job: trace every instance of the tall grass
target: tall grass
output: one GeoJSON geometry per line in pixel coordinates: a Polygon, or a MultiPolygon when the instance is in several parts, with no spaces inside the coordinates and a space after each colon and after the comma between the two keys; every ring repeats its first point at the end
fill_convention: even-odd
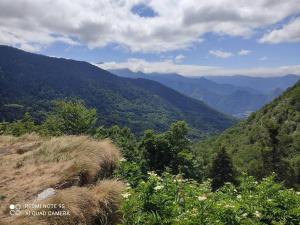
{"type": "Polygon", "coordinates": [[[61,222],[57,217],[55,221],[50,218],[40,220],[36,223],[27,222],[26,218],[19,217],[16,224],[92,224],[97,220],[101,224],[114,224],[107,221],[116,221],[118,198],[120,192],[123,186],[122,183],[114,180],[109,181],[105,180],[111,176],[116,165],[121,156],[117,148],[112,144],[110,140],[97,141],[86,136],[66,136],[47,138],[43,138],[32,134],[19,137],[4,136],[0,136],[0,148],[6,153],[0,156],[0,194],[6,197],[1,203],[0,210],[0,217],[9,218],[7,207],[11,203],[28,203],[34,201],[38,193],[47,188],[52,187],[57,189],[57,195],[48,201],[64,202],[72,213],[71,220],[67,222],[64,217],[61,222]]]}

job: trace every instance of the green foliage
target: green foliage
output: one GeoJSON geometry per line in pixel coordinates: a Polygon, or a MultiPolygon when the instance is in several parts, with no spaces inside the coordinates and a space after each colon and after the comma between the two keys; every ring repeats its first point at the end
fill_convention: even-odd
{"type": "Polygon", "coordinates": [[[21,118],[24,112],[29,112],[38,123],[44,120],[44,115],[51,110],[52,100],[69,98],[75,96],[83,100],[88,106],[96,109],[99,117],[97,126],[102,126],[109,127],[117,124],[121,126],[129,127],[136,135],[143,135],[144,130],[148,129],[152,129],[156,132],[161,132],[167,130],[169,125],[174,122],[180,120],[185,120],[193,129],[193,137],[204,137],[210,134],[215,134],[222,131],[235,123],[234,119],[218,112],[208,107],[202,102],[185,96],[159,83],[144,79],[133,79],[121,78],[88,63],[71,60],[53,58],[29,53],[5,46],[0,46],[0,65],[1,69],[0,80],[0,121],[5,121],[10,122],[21,118]]]}
{"type": "Polygon", "coordinates": [[[292,169],[288,161],[285,161],[284,158],[286,153],[284,150],[285,146],[282,146],[284,142],[289,142],[287,141],[280,140],[283,142],[280,147],[279,142],[280,144],[280,142],[278,134],[279,129],[277,124],[276,124],[271,121],[270,121],[265,125],[266,135],[265,137],[262,141],[262,145],[267,148],[262,149],[263,171],[265,172],[270,171],[274,171],[276,174],[276,179],[279,181],[284,181],[288,184],[291,184],[293,182],[294,174],[292,169]]]}
{"type": "Polygon", "coordinates": [[[116,125],[109,128],[100,127],[95,129],[92,134],[94,138],[103,139],[108,138],[112,140],[114,144],[115,144],[121,149],[123,157],[131,161],[137,162],[141,162],[142,158],[142,153],[139,151],[138,146],[138,141],[134,134],[132,133],[130,129],[126,127],[122,128],[116,125]]]}
{"type": "Polygon", "coordinates": [[[25,113],[24,117],[22,119],[12,123],[0,123],[0,134],[8,134],[16,136],[18,136],[22,135],[26,133],[31,133],[37,131],[37,127],[34,122],[33,119],[29,113],[25,113]]]}
{"type": "Polygon", "coordinates": [[[94,127],[97,119],[96,114],[96,109],[87,109],[82,101],[74,100],[69,101],[54,101],[54,111],[49,114],[46,119],[43,125],[43,128],[52,135],[58,135],[62,134],[73,135],[78,135],[90,132],[94,127]]]}
{"type": "Polygon", "coordinates": [[[243,121],[235,127],[229,129],[220,135],[216,137],[195,144],[193,149],[196,154],[200,156],[208,159],[204,167],[208,168],[211,161],[212,161],[219,146],[225,146],[228,153],[231,157],[234,165],[238,171],[245,172],[260,179],[275,172],[277,173],[276,179],[279,181],[284,181],[286,185],[300,188],[300,146],[299,142],[300,132],[300,111],[298,107],[300,100],[300,83],[298,82],[295,86],[287,91],[281,96],[257,112],[252,114],[247,120],[243,121]]]}
{"type": "Polygon", "coordinates": [[[42,124],[38,125],[36,124],[30,114],[27,111],[22,119],[11,123],[0,123],[0,134],[8,134],[16,136],[19,136],[26,133],[30,133],[35,132],[44,135],[50,135],[54,136],[66,134],[69,135],[77,135],[90,133],[93,131],[97,118],[95,109],[87,109],[82,101],[74,100],[68,101],[54,101],[54,110],[48,114],[45,120],[42,124]]]}
{"type": "Polygon", "coordinates": [[[124,201],[121,210],[123,214],[123,219],[122,224],[127,225],[141,224],[156,225],[165,225],[174,224],[183,225],[206,224],[234,224],[238,225],[243,224],[247,225],[254,224],[300,224],[300,193],[290,189],[284,189],[281,185],[274,182],[273,177],[266,178],[260,183],[256,182],[253,177],[243,176],[240,186],[236,187],[230,183],[226,183],[222,188],[215,192],[210,191],[210,182],[205,182],[201,184],[191,180],[186,180],[179,176],[176,176],[165,173],[161,176],[150,171],[148,179],[140,181],[136,188],[128,188],[127,192],[123,194],[124,201]]]}
{"type": "Polygon", "coordinates": [[[122,179],[126,180],[127,184],[131,186],[132,187],[136,187],[139,183],[142,180],[146,178],[146,174],[142,167],[141,168],[141,164],[137,162],[130,162],[123,158],[119,163],[119,165],[115,171],[114,174],[116,178],[122,179]]]}
{"type": "Polygon", "coordinates": [[[171,170],[173,174],[182,173],[187,177],[199,178],[200,174],[199,170],[194,170],[199,164],[197,166],[197,160],[194,156],[191,151],[191,144],[187,137],[188,133],[188,128],[187,124],[183,121],[179,121],[172,124],[167,132],[159,134],[155,134],[152,130],[145,131],[140,147],[144,153],[144,157],[148,164],[148,169],[156,171],[160,173],[164,171],[167,167],[171,170]]]}
{"type": "Polygon", "coordinates": [[[231,159],[230,158],[226,152],[225,148],[221,146],[221,148],[213,162],[210,174],[210,176],[212,179],[212,190],[214,191],[218,189],[223,186],[226,182],[229,182],[234,183],[235,181],[235,174],[231,159]]]}

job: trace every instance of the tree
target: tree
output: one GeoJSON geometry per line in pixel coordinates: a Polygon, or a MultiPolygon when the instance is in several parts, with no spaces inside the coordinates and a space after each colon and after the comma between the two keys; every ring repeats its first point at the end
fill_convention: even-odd
{"type": "Polygon", "coordinates": [[[23,124],[24,128],[26,131],[27,132],[29,133],[35,131],[35,124],[33,119],[31,115],[27,112],[26,112],[23,118],[20,122],[23,124]]]}
{"type": "Polygon", "coordinates": [[[179,121],[172,124],[167,132],[159,134],[155,134],[152,130],[145,131],[141,146],[144,152],[144,157],[148,163],[149,169],[154,170],[160,173],[167,167],[175,174],[182,173],[187,177],[199,178],[199,172],[197,168],[199,167],[199,160],[197,160],[191,150],[191,144],[187,137],[188,131],[188,127],[185,121],[179,121]]]}
{"type": "Polygon", "coordinates": [[[71,100],[69,101],[54,101],[54,111],[48,115],[44,124],[45,129],[52,135],[58,135],[62,134],[75,135],[83,134],[89,132],[94,126],[96,122],[97,118],[95,109],[87,109],[83,102],[78,100],[71,100]]]}
{"type": "Polygon", "coordinates": [[[285,154],[284,147],[279,142],[284,142],[283,140],[285,136],[281,136],[282,141],[280,141],[279,126],[270,120],[265,124],[265,128],[266,134],[264,138],[262,143],[265,148],[262,152],[263,168],[264,175],[267,176],[274,172],[276,173],[276,181],[285,181],[286,185],[290,185],[293,181],[295,175],[293,170],[288,161],[285,160],[285,154]]]}
{"type": "Polygon", "coordinates": [[[169,140],[166,138],[165,134],[156,134],[151,130],[146,130],[141,144],[141,148],[143,149],[144,153],[144,157],[148,163],[149,170],[154,170],[158,172],[162,172],[165,168],[165,167],[169,167],[173,157],[171,153],[169,140]]]}
{"type": "Polygon", "coordinates": [[[214,191],[223,186],[225,182],[230,182],[234,183],[235,181],[234,170],[233,165],[231,159],[227,153],[225,149],[226,148],[222,146],[220,150],[217,154],[212,164],[211,173],[210,177],[212,178],[212,190],[214,191]]]}

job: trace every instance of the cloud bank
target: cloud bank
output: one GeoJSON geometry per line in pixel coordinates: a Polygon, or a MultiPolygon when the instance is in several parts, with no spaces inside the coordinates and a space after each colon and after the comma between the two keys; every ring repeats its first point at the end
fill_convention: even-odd
{"type": "MultiPolygon", "coordinates": [[[[240,36],[247,38],[254,34],[257,29],[265,28],[282,20],[287,17],[300,12],[299,0],[255,0],[251,1],[239,0],[200,1],[196,0],[104,0],[91,0],[87,1],[77,0],[20,0],[16,1],[8,0],[0,0],[0,44],[6,44],[20,47],[26,50],[35,51],[56,42],[62,42],[71,45],[83,45],[92,48],[99,48],[113,43],[134,52],[165,52],[192,47],[195,43],[203,41],[203,35],[210,32],[220,35],[240,36]],[[144,17],[132,12],[134,6],[144,4],[151,11],[155,12],[154,16],[144,17]]],[[[299,18],[281,29],[271,31],[263,36],[260,41],[264,43],[278,43],[282,41],[291,42],[299,42],[299,18]]]]}
{"type": "Polygon", "coordinates": [[[173,60],[168,60],[156,62],[151,62],[141,59],[132,58],[127,60],[126,62],[116,63],[118,62],[107,62],[99,65],[95,64],[97,66],[103,69],[109,70],[116,69],[129,69],[135,72],[140,71],[146,73],[177,73],[186,76],[206,76],[229,75],[237,75],[260,76],[266,77],[271,76],[280,76],[290,74],[300,74],[300,65],[294,65],[275,67],[248,68],[236,69],[229,69],[221,67],[205,66],[198,65],[180,64],[176,64],[173,60]]]}

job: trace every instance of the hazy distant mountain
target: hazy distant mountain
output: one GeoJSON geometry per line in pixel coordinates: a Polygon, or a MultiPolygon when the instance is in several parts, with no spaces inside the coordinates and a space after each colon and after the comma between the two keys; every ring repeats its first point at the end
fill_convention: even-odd
{"type": "Polygon", "coordinates": [[[254,77],[238,75],[234,76],[215,76],[205,77],[208,79],[217,83],[222,84],[226,84],[238,86],[251,88],[267,94],[273,93],[279,90],[281,90],[280,94],[281,93],[289,87],[293,86],[300,78],[300,76],[298,75],[294,75],[290,74],[285,76],[279,77],[254,77]]]}
{"type": "Polygon", "coordinates": [[[48,57],[30,53],[6,46],[0,46],[0,121],[5,120],[9,121],[20,118],[25,111],[29,111],[36,119],[40,119],[49,110],[52,100],[70,97],[75,97],[84,100],[89,107],[95,107],[97,110],[100,124],[111,126],[115,124],[129,127],[136,133],[140,133],[147,129],[153,129],[157,131],[165,130],[172,122],[179,120],[185,120],[196,134],[201,134],[216,133],[225,129],[232,125],[235,121],[230,117],[216,111],[209,107],[204,103],[195,99],[187,97],[157,82],[144,79],[135,79],[121,78],[88,63],[79,61],[48,57]]]}
{"type": "Polygon", "coordinates": [[[286,83],[286,85],[281,85],[278,87],[275,85],[271,86],[268,91],[262,91],[251,87],[220,83],[212,81],[210,78],[198,77],[194,78],[190,77],[186,77],[176,74],[163,74],[155,73],[147,74],[140,72],[133,72],[127,69],[123,69],[119,70],[111,70],[111,72],[122,77],[150,79],[161,83],[188,96],[204,101],[210,106],[222,112],[233,115],[240,118],[247,117],[252,112],[256,111],[274,98],[281,94],[286,89],[288,84],[293,83],[292,81],[296,82],[295,79],[286,83]]]}

